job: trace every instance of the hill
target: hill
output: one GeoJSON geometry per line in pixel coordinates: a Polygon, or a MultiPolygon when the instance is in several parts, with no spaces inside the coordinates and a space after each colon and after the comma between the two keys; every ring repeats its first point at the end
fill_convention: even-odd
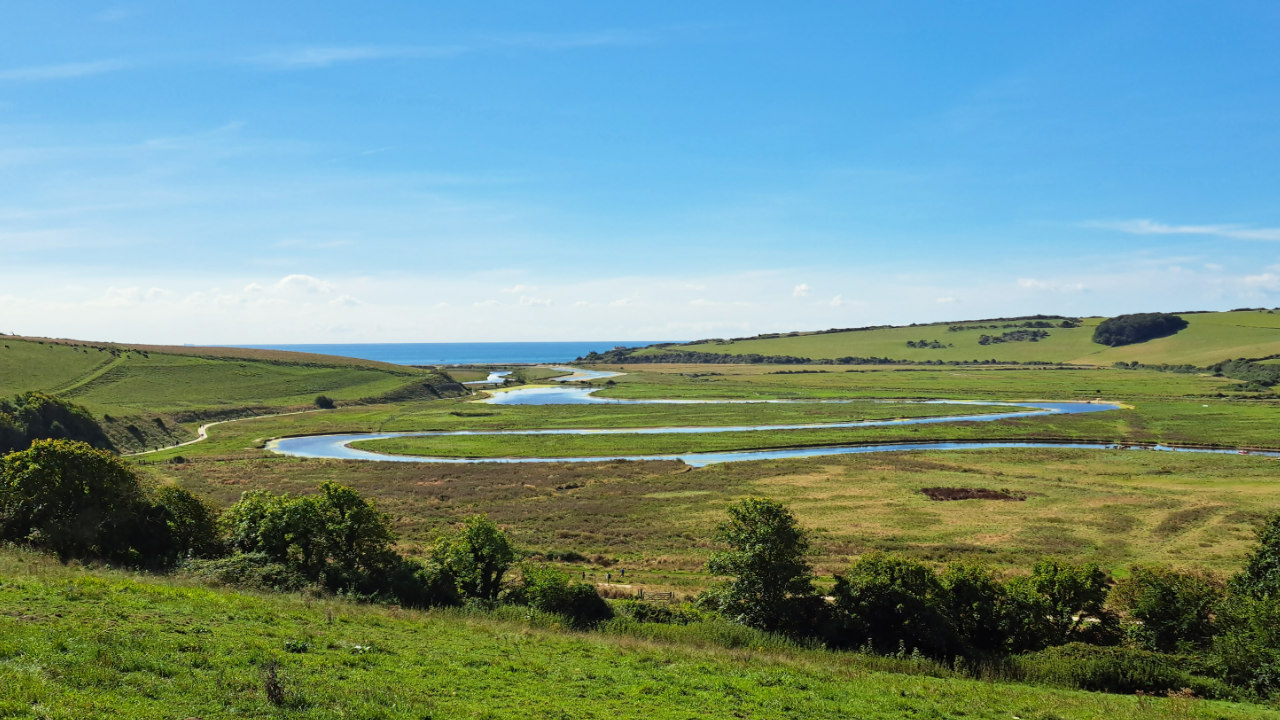
{"type": "MultiPolygon", "coordinates": [[[[1130,345],[1110,347],[1093,342],[1093,333],[1104,318],[1066,318],[1058,316],[1042,316],[765,335],[749,338],[703,340],[685,344],[653,346],[635,351],[628,359],[643,362],[665,354],[690,352],[723,357],[725,362],[752,355],[834,361],[843,358],[876,359],[912,363],[944,362],[1062,363],[1105,367],[1116,362],[1206,366],[1232,358],[1265,358],[1280,355],[1280,312],[1272,310],[1241,310],[1227,312],[1179,313],[1188,323],[1187,328],[1170,336],[1130,345]]],[[[628,357],[604,355],[602,362],[625,362],[628,357]]]]}
{"type": "Polygon", "coordinates": [[[198,587],[183,579],[71,567],[28,553],[0,550],[0,606],[13,609],[0,615],[0,716],[18,718],[294,717],[425,718],[483,717],[668,718],[713,718],[903,717],[1032,718],[1275,718],[1265,707],[1190,699],[1123,696],[968,679],[928,661],[806,650],[744,628],[614,623],[601,631],[575,634],[561,630],[551,616],[452,610],[422,612],[303,596],[242,593],[198,587]]]}
{"type": "Polygon", "coordinates": [[[0,397],[37,390],[80,404],[101,420],[116,446],[126,450],[167,445],[194,437],[194,426],[205,420],[238,417],[309,407],[320,394],[348,403],[379,399],[431,398],[464,394],[466,390],[443,372],[341,357],[277,351],[229,348],[129,345],[3,335],[0,339],[0,397]]]}

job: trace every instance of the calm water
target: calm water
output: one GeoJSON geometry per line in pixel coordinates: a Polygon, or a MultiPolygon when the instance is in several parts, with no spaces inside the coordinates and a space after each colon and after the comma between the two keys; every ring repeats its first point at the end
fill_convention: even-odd
{"type": "Polygon", "coordinates": [[[302,352],[349,357],[406,365],[467,364],[536,364],[569,362],[592,351],[603,352],[620,346],[637,347],[666,341],[583,341],[579,342],[498,342],[476,343],[396,343],[243,345],[238,347],[302,352]]]}
{"type": "MultiPolygon", "coordinates": [[[[776,425],[586,429],[560,429],[362,433],[280,438],[268,443],[268,448],[276,453],[301,457],[369,460],[387,462],[437,462],[460,463],[489,462],[595,462],[613,459],[643,460],[679,459],[695,467],[715,463],[874,452],[933,449],[968,449],[984,447],[1069,447],[1104,448],[1109,446],[1089,443],[1058,443],[1050,444],[993,442],[981,443],[934,443],[817,447],[714,453],[689,453],[673,455],[535,458],[436,458],[377,454],[351,447],[350,443],[366,440],[421,436],[516,435],[655,434],[665,433],[690,434],[826,428],[852,428],[872,426],[984,421],[1054,414],[1070,414],[1100,412],[1117,409],[1117,405],[1097,403],[1047,402],[1021,402],[927,401],[936,404],[985,404],[1009,407],[1011,412],[976,415],[933,417],[893,420],[776,425]]],[[[593,397],[594,388],[572,387],[524,388],[494,394],[487,402],[503,404],[563,405],[601,402],[652,403],[681,402],[732,403],[745,401],[723,400],[680,401],[662,400],[615,400],[593,397]]],[[[585,370],[561,380],[596,379],[617,374],[585,370]]],[[[820,400],[757,401],[758,402],[832,402],[820,400]]]]}

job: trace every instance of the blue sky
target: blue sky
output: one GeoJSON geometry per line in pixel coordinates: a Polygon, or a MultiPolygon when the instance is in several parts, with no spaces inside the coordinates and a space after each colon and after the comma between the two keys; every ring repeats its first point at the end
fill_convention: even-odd
{"type": "Polygon", "coordinates": [[[0,332],[121,341],[223,343],[691,338],[1037,313],[1102,314],[1280,305],[1280,5],[1268,2],[1036,3],[1015,2],[705,3],[400,3],[90,2],[10,3],[0,39],[0,332]]]}

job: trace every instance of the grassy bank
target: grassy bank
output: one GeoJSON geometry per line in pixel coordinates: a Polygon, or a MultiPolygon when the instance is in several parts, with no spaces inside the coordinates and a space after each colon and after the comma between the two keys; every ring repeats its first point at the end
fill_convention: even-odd
{"type": "Polygon", "coordinates": [[[312,718],[501,718],[505,717],[652,718],[968,717],[973,718],[1260,718],[1277,716],[1263,707],[1194,700],[1127,697],[999,683],[886,672],[892,661],[791,648],[775,643],[730,649],[723,639],[650,640],[619,633],[578,633],[454,611],[423,613],[290,596],[253,595],[195,587],[178,580],[61,567],[40,556],[0,552],[0,606],[14,609],[0,615],[0,715],[17,718],[281,717],[312,718]]]}

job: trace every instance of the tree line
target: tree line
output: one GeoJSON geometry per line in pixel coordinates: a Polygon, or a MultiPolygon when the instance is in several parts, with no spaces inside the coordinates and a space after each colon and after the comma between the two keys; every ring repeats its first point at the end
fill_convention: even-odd
{"type": "Polygon", "coordinates": [[[296,590],[311,586],[355,598],[393,602],[408,607],[458,605],[467,602],[513,602],[565,616],[572,625],[588,626],[612,616],[611,609],[590,584],[574,582],[562,570],[534,565],[525,566],[519,583],[504,581],[519,555],[503,531],[481,514],[469,518],[453,533],[440,538],[426,558],[407,558],[396,551],[391,519],[353,489],[333,482],[322,483],[314,495],[293,495],[251,490],[221,513],[189,491],[171,484],[149,488],[126,462],[110,453],[76,441],[45,439],[0,458],[0,540],[56,553],[61,560],[88,559],[158,570],[178,568],[212,582],[263,589],[296,590]]]}
{"type": "Polygon", "coordinates": [[[1142,675],[1134,666],[1157,662],[1163,682],[1186,682],[1214,695],[1231,696],[1236,690],[1263,698],[1280,694],[1280,515],[1272,516],[1258,532],[1258,542],[1242,570],[1225,582],[1205,572],[1136,565],[1118,582],[1094,564],[1041,560],[1025,574],[1005,579],[978,563],[950,563],[940,571],[914,560],[876,552],[863,555],[844,572],[836,574],[833,588],[820,591],[806,557],[810,542],[794,515],[782,504],[767,499],[749,499],[729,507],[729,520],[718,527],[716,538],[729,548],[711,556],[707,570],[729,578],[701,595],[700,603],[743,625],[815,641],[832,648],[858,649],[879,654],[917,654],[945,662],[999,662],[1056,647],[1073,646],[1079,664],[1101,657],[1109,658],[1112,686],[1097,689],[1125,690],[1142,675]]]}

